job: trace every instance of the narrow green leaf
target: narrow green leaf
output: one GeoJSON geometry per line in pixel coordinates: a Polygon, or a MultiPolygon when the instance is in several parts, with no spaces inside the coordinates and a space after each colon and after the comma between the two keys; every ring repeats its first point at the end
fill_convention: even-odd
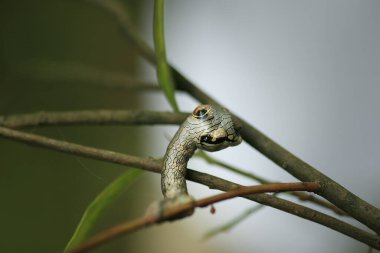
{"type": "Polygon", "coordinates": [[[208,155],[204,151],[200,150],[194,155],[201,158],[202,158],[207,162],[211,164],[217,165],[222,167],[226,169],[236,173],[252,179],[262,184],[271,183],[270,181],[258,176],[254,174],[237,168],[231,165],[225,163],[216,159],[215,159],[208,155]]]}
{"type": "Polygon", "coordinates": [[[218,234],[223,232],[227,232],[237,225],[242,221],[247,218],[252,214],[257,211],[261,209],[265,205],[258,205],[256,206],[245,211],[245,212],[224,224],[208,231],[203,237],[204,240],[210,239],[212,237],[217,235],[218,234]]]}
{"type": "Polygon", "coordinates": [[[129,169],[117,178],[106,187],[90,204],[85,211],[75,231],[70,240],[66,246],[65,251],[66,252],[78,246],[85,240],[92,229],[96,223],[108,207],[113,204],[118,197],[132,184],[137,177],[144,172],[141,170],[133,169],[129,169]]]}
{"type": "Polygon", "coordinates": [[[175,91],[174,82],[172,76],[171,70],[167,62],[165,43],[164,28],[164,0],[155,0],[154,9],[154,26],[153,24],[154,32],[154,42],[156,58],[157,66],[157,75],[159,83],[165,94],[174,111],[178,112],[179,111],[177,103],[175,97],[175,91]]]}

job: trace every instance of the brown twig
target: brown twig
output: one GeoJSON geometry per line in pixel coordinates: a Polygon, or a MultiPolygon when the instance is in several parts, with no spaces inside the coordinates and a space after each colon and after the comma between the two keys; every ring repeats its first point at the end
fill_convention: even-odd
{"type": "Polygon", "coordinates": [[[302,201],[306,201],[311,202],[315,204],[326,208],[329,209],[339,215],[344,216],[349,216],[348,214],[339,208],[332,204],[322,199],[316,197],[312,195],[304,193],[305,192],[291,192],[291,196],[292,195],[298,198],[298,199],[302,201]]]}
{"type": "Polygon", "coordinates": [[[233,190],[228,191],[224,193],[202,199],[196,202],[196,207],[205,207],[213,203],[215,203],[238,196],[245,196],[251,194],[255,194],[267,192],[274,192],[295,191],[299,191],[318,192],[320,189],[320,184],[313,182],[302,182],[300,183],[274,183],[251,186],[239,187],[233,190]]]}
{"type": "Polygon", "coordinates": [[[119,224],[108,229],[94,236],[75,249],[74,249],[68,253],[82,253],[122,235],[136,231],[142,228],[146,227],[165,221],[189,211],[197,207],[205,207],[218,202],[236,197],[241,196],[270,192],[295,191],[303,191],[316,192],[320,189],[320,185],[318,183],[310,182],[304,182],[300,183],[277,183],[244,187],[240,187],[233,190],[198,200],[185,204],[166,209],[162,212],[161,216],[150,214],[146,216],[135,219],[131,221],[119,224]]]}
{"type": "MultiPolygon", "coordinates": [[[[0,136],[16,141],[49,149],[95,159],[143,169],[154,172],[159,173],[162,167],[162,161],[155,159],[132,156],[119,153],[107,150],[98,149],[81,145],[53,139],[37,135],[6,128],[0,126],[0,136]]],[[[321,224],[373,247],[380,250],[380,237],[367,232],[344,222],[317,211],[291,202],[277,197],[264,194],[257,194],[243,197],[251,200],[289,213],[308,220],[321,224]]],[[[241,187],[241,185],[204,173],[188,169],[186,177],[190,180],[207,186],[212,189],[216,189],[224,191],[229,191],[241,187]]]]}
{"type": "Polygon", "coordinates": [[[92,237],[84,243],[78,247],[71,251],[68,251],[68,253],[76,253],[85,252],[89,250],[110,240],[130,231],[136,231],[143,228],[154,224],[158,222],[159,218],[154,216],[148,217],[141,217],[133,220],[133,221],[120,224],[114,226],[92,237]]]}

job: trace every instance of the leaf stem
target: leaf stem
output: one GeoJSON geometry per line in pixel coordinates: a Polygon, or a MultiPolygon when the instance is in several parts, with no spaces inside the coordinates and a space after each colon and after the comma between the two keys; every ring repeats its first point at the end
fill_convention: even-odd
{"type": "Polygon", "coordinates": [[[155,0],[154,9],[154,22],[153,26],[154,30],[154,42],[156,58],[157,66],[157,75],[159,83],[163,90],[170,104],[176,113],[179,109],[175,97],[175,88],[170,68],[167,62],[165,41],[164,26],[164,14],[165,0],[155,0]]]}

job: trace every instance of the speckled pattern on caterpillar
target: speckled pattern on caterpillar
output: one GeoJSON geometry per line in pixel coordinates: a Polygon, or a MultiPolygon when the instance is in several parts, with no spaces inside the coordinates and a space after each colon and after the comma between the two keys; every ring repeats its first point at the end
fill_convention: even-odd
{"type": "Polygon", "coordinates": [[[224,108],[214,105],[199,105],[180,127],[168,146],[164,159],[164,166],[161,175],[161,188],[165,199],[173,199],[184,195],[188,195],[185,177],[186,173],[187,163],[197,148],[211,152],[220,150],[232,146],[240,144],[242,140],[237,131],[239,128],[238,123],[233,121],[229,112],[224,108]]]}

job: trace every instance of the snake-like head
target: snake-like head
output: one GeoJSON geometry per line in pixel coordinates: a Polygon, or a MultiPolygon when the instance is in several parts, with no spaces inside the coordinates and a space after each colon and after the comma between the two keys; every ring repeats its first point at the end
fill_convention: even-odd
{"type": "Polygon", "coordinates": [[[218,151],[231,146],[235,146],[241,143],[242,139],[238,132],[240,126],[237,121],[233,121],[230,113],[224,108],[214,105],[201,105],[196,107],[192,114],[188,119],[189,123],[193,126],[196,126],[196,131],[194,132],[196,145],[200,149],[213,152],[214,151],[218,151]]]}

